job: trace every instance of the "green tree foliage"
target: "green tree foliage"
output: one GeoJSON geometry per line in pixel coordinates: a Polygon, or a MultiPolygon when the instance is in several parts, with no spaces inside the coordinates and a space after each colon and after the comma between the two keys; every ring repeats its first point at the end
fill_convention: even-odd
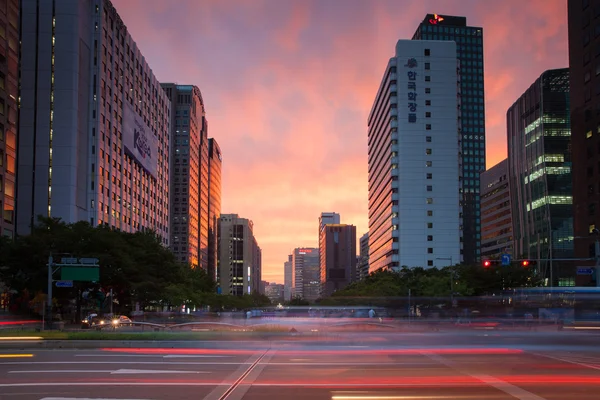
{"type": "MultiPolygon", "coordinates": [[[[100,302],[111,289],[115,300],[121,309],[115,311],[126,312],[132,309],[135,303],[139,303],[142,307],[155,306],[191,304],[201,306],[206,299],[206,293],[214,293],[215,287],[214,283],[204,271],[179,263],[171,252],[162,245],[156,235],[151,232],[125,233],[106,227],[93,227],[85,221],[67,225],[58,219],[40,218],[31,235],[20,236],[13,240],[2,238],[0,242],[0,280],[15,293],[34,293],[45,292],[47,287],[47,268],[48,258],[51,253],[56,263],[64,256],[98,258],[100,266],[100,282],[76,282],[73,289],[54,290],[55,297],[65,300],[79,298],[83,292],[88,292],[100,302]]],[[[53,277],[60,280],[60,271],[53,277]]]]}
{"type": "Polygon", "coordinates": [[[344,289],[333,294],[331,299],[323,299],[319,304],[335,303],[335,298],[357,298],[364,303],[360,298],[373,297],[406,297],[410,288],[412,297],[448,297],[451,292],[451,276],[454,295],[459,296],[475,296],[496,294],[513,288],[522,287],[539,286],[540,282],[536,277],[534,269],[521,267],[516,265],[505,267],[495,265],[489,268],[469,265],[458,265],[441,269],[433,268],[426,269],[421,267],[411,268],[403,267],[399,272],[385,271],[379,271],[371,274],[363,280],[351,284],[344,289]]]}

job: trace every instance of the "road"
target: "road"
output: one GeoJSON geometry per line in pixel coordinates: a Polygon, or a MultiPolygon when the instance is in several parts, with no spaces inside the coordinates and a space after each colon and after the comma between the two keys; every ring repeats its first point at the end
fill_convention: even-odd
{"type": "Polygon", "coordinates": [[[529,400],[552,399],[597,399],[600,392],[600,333],[564,332],[492,332],[466,331],[447,333],[405,333],[399,334],[367,333],[341,335],[336,342],[313,342],[309,340],[241,342],[229,341],[194,342],[171,348],[119,348],[115,347],[92,349],[26,349],[27,345],[0,348],[0,399],[70,399],[91,398],[114,399],[286,399],[370,400],[413,399],[525,399],[529,400]]]}

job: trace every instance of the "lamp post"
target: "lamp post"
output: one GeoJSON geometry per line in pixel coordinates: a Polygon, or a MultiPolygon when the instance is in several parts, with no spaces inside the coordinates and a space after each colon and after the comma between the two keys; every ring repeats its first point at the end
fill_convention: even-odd
{"type": "Polygon", "coordinates": [[[454,305],[453,292],[453,266],[454,266],[452,257],[439,257],[441,258],[436,258],[436,260],[446,260],[450,261],[450,287],[451,291],[450,295],[452,307],[454,305]]]}

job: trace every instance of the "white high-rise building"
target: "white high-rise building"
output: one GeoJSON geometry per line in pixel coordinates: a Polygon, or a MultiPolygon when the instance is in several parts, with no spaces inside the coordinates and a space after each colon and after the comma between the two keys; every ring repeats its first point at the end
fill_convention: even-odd
{"type": "Polygon", "coordinates": [[[369,206],[369,271],[403,267],[441,267],[460,262],[461,258],[459,195],[460,191],[458,118],[460,106],[458,68],[455,42],[401,40],[397,43],[395,57],[390,59],[368,120],[369,206]]]}

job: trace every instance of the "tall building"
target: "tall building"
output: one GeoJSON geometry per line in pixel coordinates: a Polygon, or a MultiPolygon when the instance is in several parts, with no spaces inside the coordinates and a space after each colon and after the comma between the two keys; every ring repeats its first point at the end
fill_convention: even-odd
{"type": "Polygon", "coordinates": [[[414,40],[433,40],[452,41],[456,43],[456,56],[460,65],[458,72],[460,83],[460,106],[461,114],[459,120],[461,167],[461,198],[462,232],[462,257],[464,262],[468,264],[474,263],[479,260],[480,238],[480,173],[486,169],[485,136],[484,73],[483,56],[483,29],[479,27],[468,26],[466,18],[446,15],[428,14],[420,24],[413,37],[414,40]]]}
{"type": "Polygon", "coordinates": [[[324,230],[325,225],[330,224],[341,224],[341,218],[340,214],[333,212],[322,212],[319,218],[318,242],[319,246],[319,258],[320,272],[324,267],[324,260],[322,256],[325,250],[323,246],[324,244],[323,240],[324,230]]]}
{"type": "Polygon", "coordinates": [[[221,214],[219,221],[219,284],[222,293],[239,296],[260,291],[262,254],[253,232],[253,221],[240,217],[236,214],[221,214]]]}
{"type": "Polygon", "coordinates": [[[288,254],[288,260],[284,264],[284,301],[290,301],[294,297],[293,286],[294,275],[293,272],[293,260],[292,262],[293,256],[288,254]]]}
{"type": "MultiPolygon", "coordinates": [[[[570,83],[570,101],[572,164],[575,258],[595,257],[595,242],[598,238],[593,229],[600,229],[600,92],[600,62],[598,57],[600,46],[600,37],[597,33],[597,27],[600,22],[600,0],[568,0],[568,32],[570,83]]],[[[579,265],[586,265],[584,261],[579,265]]]]}
{"type": "Polygon", "coordinates": [[[320,248],[324,249],[320,256],[320,278],[321,288],[320,297],[328,297],[336,291],[344,288],[355,279],[356,267],[356,227],[352,225],[334,224],[326,224],[322,230],[320,248]]]}
{"type": "Polygon", "coordinates": [[[569,102],[569,69],[546,70],[507,111],[508,151],[508,166],[514,241],[514,253],[516,257],[542,259],[538,264],[542,278],[548,279],[553,278],[552,284],[567,285],[574,284],[574,274],[559,262],[552,263],[543,259],[562,258],[569,258],[573,256],[573,225],[569,102]]]}
{"type": "Polygon", "coordinates": [[[359,255],[357,263],[357,280],[361,280],[365,278],[369,275],[369,236],[367,231],[360,239],[359,242],[359,255]]]}
{"type": "Polygon", "coordinates": [[[217,142],[214,138],[208,138],[209,159],[208,170],[208,260],[208,272],[214,281],[218,282],[217,272],[218,250],[218,223],[221,211],[221,180],[222,156],[220,148],[217,142]]]}
{"type": "Polygon", "coordinates": [[[27,234],[39,215],[60,218],[65,222],[89,221],[93,225],[105,224],[127,232],[149,229],[157,233],[165,245],[169,245],[169,138],[170,102],[117,12],[109,0],[79,0],[49,1],[21,0],[21,90],[17,184],[18,190],[17,233],[27,234]]]}
{"type": "Polygon", "coordinates": [[[455,43],[446,41],[429,41],[401,40],[397,42],[395,55],[388,63],[368,119],[369,253],[369,272],[403,267],[432,267],[445,266],[460,259],[459,149],[458,112],[460,105],[457,93],[457,64],[455,43]]]}
{"type": "Polygon", "coordinates": [[[179,261],[188,263],[194,268],[199,267],[206,270],[208,266],[208,226],[204,225],[208,220],[208,200],[202,196],[208,194],[208,175],[202,175],[203,164],[208,170],[208,144],[204,102],[199,88],[191,85],[179,85],[171,83],[163,83],[162,86],[171,102],[170,169],[170,239],[171,249],[179,261]]]}
{"type": "Polygon", "coordinates": [[[320,271],[319,248],[295,248],[292,255],[293,285],[294,297],[299,297],[309,301],[314,301],[319,298],[320,290],[320,271]]]}
{"type": "Polygon", "coordinates": [[[499,259],[502,254],[512,254],[513,241],[512,228],[512,218],[508,176],[508,160],[506,159],[482,173],[480,177],[481,186],[480,190],[481,200],[481,230],[482,234],[481,245],[481,256],[486,258],[499,259]]]}
{"type": "Polygon", "coordinates": [[[8,0],[0,3],[0,23],[3,28],[0,32],[0,158],[0,209],[2,213],[0,220],[0,235],[14,237],[15,229],[16,183],[17,136],[18,132],[17,128],[19,69],[18,65],[19,59],[19,0],[8,0]]]}

